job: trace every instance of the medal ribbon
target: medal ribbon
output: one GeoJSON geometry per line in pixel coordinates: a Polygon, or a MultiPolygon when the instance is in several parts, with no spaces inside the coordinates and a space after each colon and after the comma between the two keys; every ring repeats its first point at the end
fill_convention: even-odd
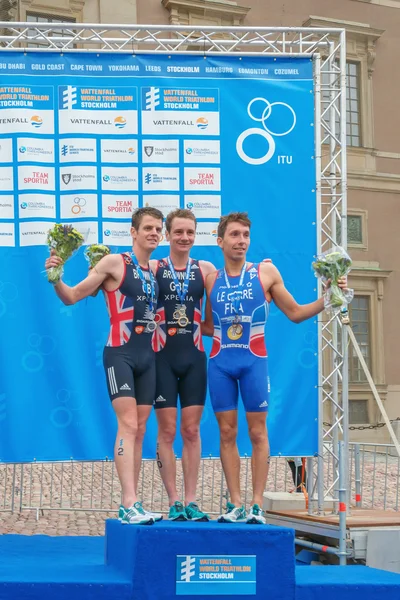
{"type": "Polygon", "coordinates": [[[137,259],[133,252],[130,255],[132,260],[136,267],[136,270],[142,283],[142,288],[144,293],[146,297],[146,301],[149,306],[149,311],[153,314],[157,299],[155,291],[155,279],[150,267],[149,270],[150,281],[146,280],[142,269],[139,264],[137,259]]]}
{"type": "Polygon", "coordinates": [[[183,304],[187,294],[189,286],[191,267],[192,262],[190,257],[187,264],[186,269],[184,280],[180,282],[178,279],[175,269],[169,256],[168,256],[167,260],[173,279],[176,288],[176,292],[179,298],[181,304],[183,304]]]}
{"type": "MultiPolygon", "coordinates": [[[[241,273],[238,288],[232,292],[232,297],[234,293],[235,295],[231,300],[232,302],[233,310],[237,316],[239,311],[240,302],[242,298],[243,284],[244,278],[246,271],[246,263],[244,263],[241,273]]],[[[229,281],[225,267],[224,269],[224,274],[226,286],[229,289],[233,289],[229,281]]]]}

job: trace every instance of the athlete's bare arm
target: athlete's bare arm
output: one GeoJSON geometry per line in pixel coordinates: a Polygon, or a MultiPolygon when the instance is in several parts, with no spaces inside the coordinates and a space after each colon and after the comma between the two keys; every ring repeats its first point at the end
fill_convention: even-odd
{"type": "MultiPolygon", "coordinates": [[[[300,305],[296,301],[286,288],[281,275],[277,268],[271,263],[262,263],[260,270],[261,281],[263,285],[266,294],[267,300],[273,300],[280,310],[293,322],[299,323],[315,316],[324,310],[324,299],[321,298],[311,303],[300,305]]],[[[342,289],[346,289],[347,285],[347,277],[342,277],[338,283],[342,289]]]]}
{"type": "Polygon", "coordinates": [[[203,335],[209,336],[213,336],[214,331],[214,327],[212,313],[212,308],[210,300],[210,294],[215,281],[217,275],[217,271],[215,270],[208,274],[205,281],[206,297],[205,320],[201,324],[201,330],[203,335]]]}
{"type": "MultiPolygon", "coordinates": [[[[117,288],[122,279],[124,270],[123,261],[120,254],[111,254],[102,258],[85,279],[75,286],[71,287],[60,280],[54,287],[58,296],[65,305],[72,305],[94,293],[101,286],[110,290],[117,288]]],[[[45,265],[46,269],[62,264],[62,259],[56,255],[52,255],[46,260],[45,265]]]]}

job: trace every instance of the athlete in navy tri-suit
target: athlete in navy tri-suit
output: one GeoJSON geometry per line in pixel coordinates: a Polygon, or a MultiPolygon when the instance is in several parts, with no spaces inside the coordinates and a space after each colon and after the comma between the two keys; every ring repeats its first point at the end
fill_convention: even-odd
{"type": "Polygon", "coordinates": [[[196,236],[196,218],[189,209],[177,209],[167,215],[165,226],[167,239],[170,243],[170,254],[161,261],[151,261],[159,288],[157,311],[158,325],[153,344],[156,355],[156,394],[154,403],[158,424],[157,460],[161,476],[169,498],[169,519],[179,521],[188,520],[209,521],[208,515],[201,510],[196,501],[196,489],[201,455],[200,422],[205,402],[207,387],[207,361],[202,341],[201,325],[202,319],[202,305],[205,288],[205,277],[216,269],[207,261],[191,259],[190,254],[196,236]],[[183,442],[182,461],[185,496],[185,506],[177,492],[175,456],[173,445],[176,433],[178,397],[181,409],[181,434],[183,442]]]}
{"type": "MultiPolygon", "coordinates": [[[[203,325],[203,333],[213,336],[213,344],[209,360],[208,381],[211,400],[220,429],[220,454],[230,496],[225,513],[218,518],[222,522],[246,521],[250,523],[266,523],[262,511],[263,495],[267,480],[269,464],[269,447],[266,423],[269,395],[269,381],[264,329],[271,299],[289,319],[297,323],[315,316],[324,309],[323,297],[307,305],[299,305],[285,287],[278,269],[271,263],[264,262],[257,264],[245,260],[250,241],[250,221],[246,213],[238,212],[220,218],[217,242],[224,255],[225,267],[207,276],[206,283],[207,298],[206,319],[203,325]],[[249,515],[242,504],[240,489],[240,461],[236,443],[238,422],[237,418],[238,396],[239,386],[245,409],[249,434],[252,446],[252,471],[253,495],[249,515]]],[[[343,278],[338,284],[345,289],[347,278],[343,278]]]]}

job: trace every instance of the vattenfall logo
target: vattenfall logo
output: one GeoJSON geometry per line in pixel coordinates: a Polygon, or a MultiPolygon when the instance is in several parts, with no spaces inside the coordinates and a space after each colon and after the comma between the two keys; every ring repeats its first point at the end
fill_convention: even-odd
{"type": "Polygon", "coordinates": [[[36,128],[40,128],[41,127],[43,123],[43,119],[38,115],[35,115],[31,117],[31,125],[36,128]]]}
{"type": "Polygon", "coordinates": [[[119,116],[114,119],[114,123],[115,127],[120,129],[125,128],[126,124],[126,120],[124,117],[120,116],[119,116]]]}

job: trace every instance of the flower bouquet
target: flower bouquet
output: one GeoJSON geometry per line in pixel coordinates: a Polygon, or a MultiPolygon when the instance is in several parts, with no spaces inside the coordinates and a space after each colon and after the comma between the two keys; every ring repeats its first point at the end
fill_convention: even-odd
{"type": "Polygon", "coordinates": [[[338,284],[338,280],[342,277],[347,276],[351,269],[352,262],[349,256],[341,246],[337,246],[318,256],[312,264],[316,277],[320,277],[323,283],[331,282],[324,294],[324,300],[325,308],[331,308],[336,309],[345,306],[351,302],[354,296],[354,291],[350,289],[341,289],[338,284]]]}
{"type": "MultiPolygon", "coordinates": [[[[104,256],[108,255],[111,251],[109,247],[105,245],[101,244],[92,244],[87,247],[84,253],[85,257],[89,264],[89,268],[93,269],[104,256]]],[[[97,290],[90,296],[96,297],[99,290],[97,290]]]]}
{"type": "MultiPolygon", "coordinates": [[[[55,251],[56,255],[60,257],[64,262],[70,258],[74,252],[78,250],[84,241],[84,236],[70,225],[56,224],[53,229],[49,230],[47,237],[47,243],[50,249],[55,251]]],[[[47,269],[47,276],[50,283],[55,284],[59,282],[63,273],[63,265],[58,266],[47,269]]]]}

